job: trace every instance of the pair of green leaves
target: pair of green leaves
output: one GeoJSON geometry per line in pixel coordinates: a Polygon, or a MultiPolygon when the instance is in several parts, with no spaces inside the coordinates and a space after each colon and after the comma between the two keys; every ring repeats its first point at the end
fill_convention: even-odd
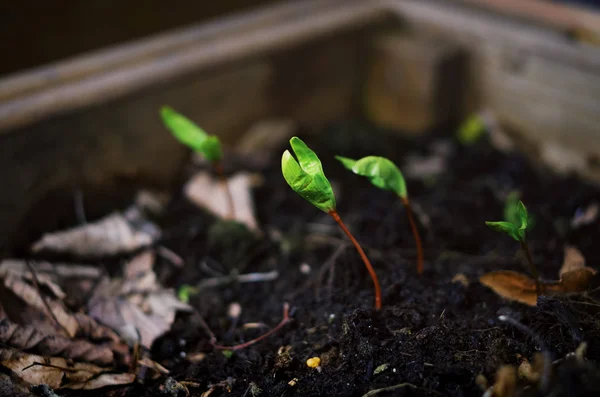
{"type": "Polygon", "coordinates": [[[222,159],[222,149],[220,141],[217,136],[207,134],[203,129],[187,118],[170,107],[164,106],[160,110],[161,117],[166,127],[171,131],[175,138],[193,150],[202,154],[209,161],[216,162],[222,159]]]}
{"type": "MultiPolygon", "coordinates": [[[[332,188],[323,171],[321,163],[317,155],[299,138],[293,137],[290,141],[292,148],[298,159],[297,162],[288,150],[283,153],[282,160],[282,172],[285,179],[292,189],[302,197],[321,210],[328,213],[335,210],[336,203],[332,188]]],[[[403,198],[407,198],[407,193],[405,181],[400,171],[393,162],[383,157],[369,156],[356,160],[340,156],[335,157],[348,169],[355,173],[366,177],[376,186],[383,189],[392,191],[403,198]]]]}
{"type": "Polygon", "coordinates": [[[519,200],[516,211],[516,217],[514,221],[504,221],[494,222],[486,221],[486,225],[497,231],[504,232],[517,241],[525,242],[526,232],[528,225],[528,221],[529,217],[528,212],[523,202],[519,200]]]}

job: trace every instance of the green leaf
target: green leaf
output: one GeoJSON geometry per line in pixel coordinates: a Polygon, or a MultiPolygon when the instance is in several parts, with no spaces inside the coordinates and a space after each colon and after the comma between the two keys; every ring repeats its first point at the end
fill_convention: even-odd
{"type": "Polygon", "coordinates": [[[189,303],[189,302],[191,295],[197,294],[198,290],[190,285],[184,284],[185,285],[181,285],[178,291],[178,297],[181,302],[185,303],[189,303]]]}
{"type": "Polygon", "coordinates": [[[203,154],[208,161],[217,161],[221,159],[222,155],[221,145],[217,136],[209,135],[201,128],[189,119],[168,106],[163,106],[160,111],[161,117],[165,125],[178,140],[193,150],[203,154]]]}
{"type": "Polygon", "coordinates": [[[494,230],[506,233],[507,234],[514,239],[518,241],[521,241],[520,229],[515,224],[508,222],[501,221],[497,222],[485,221],[486,225],[487,225],[494,230]]]}
{"type": "Polygon", "coordinates": [[[525,233],[527,229],[528,225],[528,212],[523,202],[519,200],[518,207],[518,213],[520,225],[519,226],[519,234],[522,240],[526,239],[525,238],[525,233]]]}
{"type": "Polygon", "coordinates": [[[485,123],[481,115],[477,114],[473,114],[464,121],[460,126],[457,133],[457,138],[460,143],[464,145],[470,145],[475,143],[481,139],[486,132],[486,128],[485,123]]]}
{"type": "Polygon", "coordinates": [[[356,161],[342,156],[335,156],[346,168],[359,175],[367,177],[373,185],[382,189],[393,191],[399,196],[405,199],[408,195],[404,178],[400,170],[393,162],[386,158],[377,156],[367,156],[356,161]]]}
{"type": "Polygon", "coordinates": [[[198,151],[202,153],[207,160],[212,162],[219,161],[222,157],[222,147],[219,139],[217,136],[211,135],[200,145],[200,149],[198,151]]]}
{"type": "Polygon", "coordinates": [[[322,169],[321,163],[318,157],[303,141],[294,136],[290,141],[292,148],[298,159],[298,162],[287,149],[282,156],[282,173],[286,181],[291,188],[302,197],[321,210],[325,212],[329,212],[336,209],[336,203],[332,188],[322,169]]]}
{"type": "MultiPolygon", "coordinates": [[[[515,224],[516,225],[521,225],[520,204],[520,200],[519,199],[520,195],[519,191],[512,191],[508,196],[505,204],[504,211],[504,220],[515,224]]],[[[535,225],[535,220],[533,214],[527,214],[527,224],[526,231],[528,232],[532,230],[535,225]]]]}

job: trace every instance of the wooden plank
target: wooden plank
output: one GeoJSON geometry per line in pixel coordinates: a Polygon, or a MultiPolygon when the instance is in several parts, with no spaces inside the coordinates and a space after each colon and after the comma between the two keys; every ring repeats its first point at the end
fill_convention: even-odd
{"type": "MultiPolygon", "coordinates": [[[[486,108],[494,112],[501,123],[520,135],[525,140],[541,148],[551,144],[579,154],[583,164],[593,165],[600,154],[600,111],[600,52],[597,48],[581,44],[568,38],[563,29],[531,23],[504,12],[494,12],[485,7],[466,7],[462,1],[448,2],[432,0],[412,0],[404,1],[390,0],[384,3],[404,18],[409,31],[416,33],[441,36],[449,40],[453,40],[467,50],[472,56],[471,68],[474,72],[470,86],[477,88],[471,95],[478,99],[471,110],[486,108]]],[[[600,182],[599,172],[589,169],[582,172],[600,182]]],[[[483,0],[484,5],[499,4],[508,7],[516,2],[499,2],[483,0]]]]}

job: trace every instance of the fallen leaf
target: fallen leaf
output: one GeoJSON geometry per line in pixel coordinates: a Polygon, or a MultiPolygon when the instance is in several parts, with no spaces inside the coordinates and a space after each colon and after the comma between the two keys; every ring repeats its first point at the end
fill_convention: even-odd
{"type": "MultiPolygon", "coordinates": [[[[40,291],[30,284],[20,276],[11,271],[3,275],[2,280],[5,287],[9,289],[17,296],[25,302],[26,304],[40,312],[44,313],[50,318],[54,318],[58,323],[67,336],[71,338],[75,336],[79,327],[76,319],[67,309],[61,301],[48,297],[43,298],[40,294],[40,291]],[[52,313],[48,313],[49,309],[52,313]]],[[[65,294],[61,290],[61,295],[65,294]]]]}
{"type": "Polygon", "coordinates": [[[103,365],[112,365],[114,360],[114,355],[111,349],[105,346],[99,346],[84,340],[74,340],[58,335],[48,335],[29,325],[22,325],[16,324],[5,318],[0,319],[0,341],[3,345],[13,347],[22,350],[33,351],[41,355],[48,356],[61,357],[103,365]]]}
{"type": "Polygon", "coordinates": [[[32,385],[46,384],[55,390],[61,386],[65,372],[55,367],[66,367],[67,361],[63,358],[56,357],[48,358],[36,355],[24,353],[18,351],[14,349],[4,348],[0,348],[0,364],[4,367],[10,369],[16,377],[32,385]],[[46,364],[46,366],[36,366],[35,363],[46,364]]]}
{"type": "Polygon", "coordinates": [[[581,292],[586,290],[591,280],[596,273],[594,269],[588,267],[584,267],[563,274],[561,278],[561,283],[564,289],[560,292],[568,293],[572,293],[581,292]]]}
{"type": "Polygon", "coordinates": [[[492,271],[481,276],[479,281],[484,285],[492,289],[497,294],[507,299],[517,301],[532,306],[537,305],[537,298],[535,281],[526,275],[513,271],[492,271]]]}
{"type": "Polygon", "coordinates": [[[156,275],[152,269],[156,255],[148,250],[139,254],[126,264],[123,270],[123,278],[106,279],[98,285],[87,305],[89,315],[114,330],[131,345],[139,341],[144,346],[149,348],[157,337],[169,330],[177,311],[191,311],[192,307],[179,301],[173,289],[165,289],[157,283],[156,275]]]}
{"type": "Polygon", "coordinates": [[[156,225],[145,219],[142,213],[135,207],[131,207],[123,213],[113,213],[95,222],[63,231],[43,235],[41,239],[34,243],[32,247],[32,252],[48,251],[72,254],[83,257],[93,257],[113,255],[132,251],[151,244],[160,236],[160,231],[156,225]]]}
{"type": "Polygon", "coordinates": [[[84,390],[93,390],[105,387],[131,384],[135,379],[135,374],[127,373],[104,373],[99,375],[95,375],[89,380],[78,382],[71,382],[61,387],[61,389],[84,390]]]}
{"type": "Polygon", "coordinates": [[[574,270],[584,268],[586,263],[585,258],[579,249],[575,248],[577,247],[567,245],[565,246],[564,259],[562,266],[559,273],[559,277],[563,277],[564,274],[574,270]]]}
{"type": "Polygon", "coordinates": [[[92,390],[110,386],[130,384],[135,380],[135,374],[125,373],[111,373],[111,368],[105,368],[87,363],[74,363],[61,357],[48,357],[20,352],[14,349],[2,348],[0,352],[0,364],[9,369],[20,379],[32,385],[45,384],[54,389],[92,390]]]}
{"type": "MultiPolygon", "coordinates": [[[[227,194],[220,181],[212,177],[211,173],[205,172],[199,172],[188,181],[184,189],[186,197],[191,201],[200,207],[223,219],[227,219],[229,212],[227,194]]],[[[260,234],[261,233],[254,213],[255,212],[253,198],[251,194],[251,189],[254,183],[254,179],[251,173],[242,172],[235,175],[227,180],[233,201],[233,208],[234,210],[233,219],[244,224],[251,230],[260,234]]]]}
{"type": "MultiPolygon", "coordinates": [[[[537,295],[536,291],[535,280],[524,274],[513,271],[494,271],[485,274],[480,277],[480,282],[491,289],[497,294],[506,299],[520,302],[532,306],[536,306],[537,302],[537,295]]],[[[584,267],[563,274],[562,278],[558,281],[540,281],[541,289],[542,294],[548,295],[564,293],[573,293],[585,291],[596,271],[588,267],[584,267]]]]}

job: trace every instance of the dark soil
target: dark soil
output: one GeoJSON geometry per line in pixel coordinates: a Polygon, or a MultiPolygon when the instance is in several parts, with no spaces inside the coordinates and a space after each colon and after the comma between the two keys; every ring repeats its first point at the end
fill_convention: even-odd
{"type": "MultiPolygon", "coordinates": [[[[536,222],[527,239],[543,279],[557,279],[566,243],[576,246],[585,256],[588,266],[596,267],[600,259],[600,222],[572,229],[569,223],[575,213],[600,198],[599,190],[574,177],[560,177],[527,161],[520,153],[502,154],[485,140],[467,147],[437,133],[409,141],[357,122],[343,122],[326,128],[318,134],[298,133],[320,156],[326,174],[337,190],[338,213],[364,247],[380,279],[383,291],[383,310],[374,311],[372,282],[358,254],[331,218],[296,195],[282,179],[279,153],[263,173],[265,184],[254,191],[258,217],[266,237],[257,240],[241,230],[233,240],[216,238],[215,220],[178,195],[169,205],[167,217],[160,220],[166,235],[161,243],[181,255],[187,265],[183,273],[159,275],[166,286],[192,284],[216,275],[278,271],[280,276],[274,281],[224,285],[204,291],[190,299],[198,313],[179,316],[171,331],[154,344],[151,357],[169,368],[174,380],[196,382],[188,390],[198,396],[217,383],[211,396],[362,396],[370,390],[407,383],[377,396],[408,395],[480,396],[484,393],[474,380],[481,373],[493,384],[497,369],[504,364],[516,365],[543,350],[555,363],[546,393],[558,396],[600,395],[600,370],[593,365],[600,359],[600,297],[591,290],[587,294],[564,297],[541,297],[536,308],[509,302],[477,282],[479,276],[494,269],[526,272],[515,241],[486,227],[485,220],[502,220],[506,193],[517,189],[536,222]],[[375,189],[367,180],[347,172],[333,157],[336,153],[355,158],[373,154],[389,157],[402,167],[410,155],[431,156],[442,150],[449,150],[448,166],[439,177],[420,179],[407,178],[408,192],[417,211],[425,255],[425,274],[417,275],[414,241],[402,203],[391,193],[375,189]],[[273,328],[281,319],[284,301],[291,305],[294,319],[280,331],[257,344],[231,353],[213,349],[199,317],[203,317],[222,345],[235,345],[255,338],[269,328],[244,328],[245,323],[263,323],[273,328]],[[497,319],[500,314],[509,316],[532,330],[530,335],[497,319]],[[236,325],[227,315],[230,303],[239,303],[243,311],[236,325]],[[588,345],[585,361],[569,356],[584,340],[588,345]],[[307,366],[306,359],[317,356],[322,359],[321,372],[307,366]],[[194,365],[186,358],[201,351],[207,355],[194,365]],[[452,280],[461,273],[471,282],[467,285],[452,280]],[[310,274],[300,271],[303,263],[311,267],[310,274]]],[[[160,386],[147,385],[115,390],[119,395],[159,394],[160,386]]],[[[535,387],[520,387],[519,395],[540,395],[535,387]]]]}

